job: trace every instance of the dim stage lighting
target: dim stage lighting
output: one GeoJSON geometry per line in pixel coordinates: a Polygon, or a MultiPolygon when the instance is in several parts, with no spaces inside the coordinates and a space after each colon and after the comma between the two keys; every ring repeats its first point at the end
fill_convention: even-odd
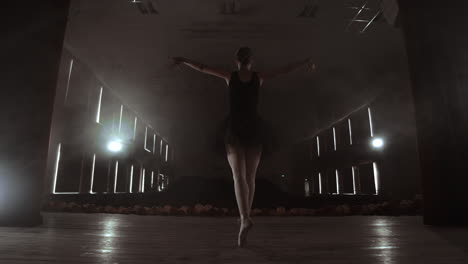
{"type": "Polygon", "coordinates": [[[382,148],[384,146],[384,142],[382,138],[374,138],[372,141],[372,146],[375,148],[382,148]]]}
{"type": "Polygon", "coordinates": [[[108,150],[112,152],[119,152],[123,149],[121,148],[123,147],[121,142],[117,140],[113,140],[109,142],[107,146],[108,150]]]}

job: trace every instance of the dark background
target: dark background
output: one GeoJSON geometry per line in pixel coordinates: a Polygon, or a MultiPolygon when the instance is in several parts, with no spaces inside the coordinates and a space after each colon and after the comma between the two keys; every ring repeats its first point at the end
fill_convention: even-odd
{"type": "MultiPolygon", "coordinates": [[[[222,14],[224,1],[152,1],[160,14],[154,15],[143,14],[129,1],[86,1],[74,0],[71,5],[69,20],[65,40],[65,48],[82,61],[105,83],[119,94],[125,104],[144,118],[174,145],[176,176],[194,176],[231,178],[230,171],[225,157],[217,156],[212,147],[216,125],[227,115],[227,87],[223,80],[182,67],[172,67],[170,57],[183,56],[226,70],[234,69],[234,55],[237,47],[249,45],[254,51],[254,70],[260,71],[273,68],[310,57],[318,64],[316,74],[302,70],[265,82],[261,92],[260,112],[267,120],[271,121],[281,141],[281,148],[272,156],[261,163],[258,175],[276,181],[281,174],[291,175],[291,149],[293,144],[316,133],[354,110],[375,100],[379,100],[378,115],[382,118],[374,121],[377,131],[386,133],[399,140],[399,146],[387,160],[393,160],[387,173],[387,186],[402,180],[408,182],[399,192],[412,195],[416,192],[419,176],[412,102],[406,54],[401,29],[388,24],[382,16],[361,35],[359,31],[364,25],[355,23],[346,27],[357,11],[347,7],[350,1],[242,1],[237,14],[222,14]],[[297,17],[306,5],[316,3],[319,7],[313,18],[297,17]]],[[[373,11],[363,11],[361,19],[369,19],[376,13],[377,1],[370,1],[368,5],[373,11]]]]}

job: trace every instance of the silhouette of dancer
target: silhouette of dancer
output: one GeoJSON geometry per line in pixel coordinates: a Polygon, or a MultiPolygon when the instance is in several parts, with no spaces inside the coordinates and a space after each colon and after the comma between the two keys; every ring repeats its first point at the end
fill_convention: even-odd
{"type": "Polygon", "coordinates": [[[264,145],[269,143],[265,142],[267,130],[264,122],[257,113],[257,109],[259,93],[259,88],[264,81],[282,74],[285,74],[307,65],[312,71],[316,70],[314,65],[309,58],[268,72],[256,72],[251,70],[252,66],[252,53],[250,47],[241,47],[236,54],[237,71],[229,72],[207,66],[204,64],[180,57],[173,58],[175,64],[184,64],[200,72],[208,74],[224,79],[229,87],[229,94],[230,112],[224,123],[224,141],[227,158],[233,174],[235,194],[240,216],[240,228],[238,236],[238,247],[245,247],[248,231],[252,228],[253,224],[250,214],[254,197],[256,172],[262,155],[262,150],[264,145]]]}

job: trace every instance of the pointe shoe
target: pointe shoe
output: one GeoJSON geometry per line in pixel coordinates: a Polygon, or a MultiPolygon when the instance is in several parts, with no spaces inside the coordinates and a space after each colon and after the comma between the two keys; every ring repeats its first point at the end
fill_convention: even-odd
{"type": "Polygon", "coordinates": [[[239,247],[243,247],[246,245],[247,237],[249,231],[253,226],[253,221],[249,218],[244,221],[244,223],[241,223],[241,225],[238,237],[238,245],[239,247]]]}

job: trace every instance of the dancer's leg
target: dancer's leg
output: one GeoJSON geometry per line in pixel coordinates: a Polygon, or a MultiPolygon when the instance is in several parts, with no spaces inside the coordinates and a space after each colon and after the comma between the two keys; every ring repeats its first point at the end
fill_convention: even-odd
{"type": "Polygon", "coordinates": [[[262,146],[260,145],[258,146],[246,148],[245,154],[246,158],[246,177],[247,183],[249,190],[249,215],[250,217],[255,191],[255,180],[258,166],[260,162],[262,151],[262,146]]]}
{"type": "Polygon", "coordinates": [[[245,245],[248,231],[252,227],[252,223],[250,219],[249,210],[249,190],[246,179],[245,153],[245,149],[238,146],[226,145],[227,153],[227,157],[233,173],[235,193],[240,215],[241,223],[238,238],[238,245],[241,247],[245,245]]]}
{"type": "Polygon", "coordinates": [[[232,145],[226,145],[227,154],[227,158],[231,168],[233,174],[235,194],[241,220],[249,218],[249,199],[249,191],[246,179],[245,155],[243,147],[232,145]]]}

